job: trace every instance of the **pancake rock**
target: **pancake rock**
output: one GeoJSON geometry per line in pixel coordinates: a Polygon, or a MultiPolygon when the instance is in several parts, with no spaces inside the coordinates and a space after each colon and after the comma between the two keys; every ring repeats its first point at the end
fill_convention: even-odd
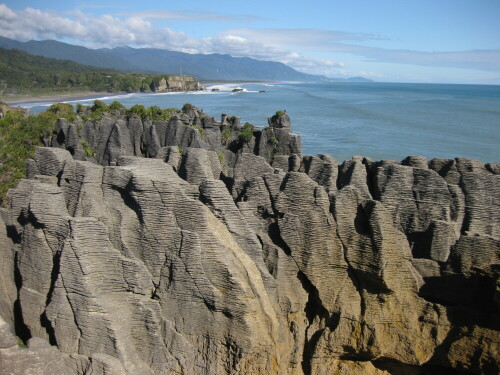
{"type": "Polygon", "coordinates": [[[10,192],[10,206],[0,212],[0,374],[60,373],[67,374],[276,374],[280,375],[498,373],[499,334],[500,178],[498,165],[466,159],[432,159],[409,157],[402,161],[374,161],[360,156],[340,163],[327,155],[301,156],[299,136],[292,133],[287,113],[276,113],[264,130],[252,129],[252,139],[240,137],[239,119],[224,115],[220,122],[193,108],[166,121],[152,121],[133,116],[107,115],[97,124],[60,120],[48,147],[38,148],[34,159],[28,162],[26,179],[10,192]],[[94,150],[94,155],[84,151],[82,141],[94,150]]]}

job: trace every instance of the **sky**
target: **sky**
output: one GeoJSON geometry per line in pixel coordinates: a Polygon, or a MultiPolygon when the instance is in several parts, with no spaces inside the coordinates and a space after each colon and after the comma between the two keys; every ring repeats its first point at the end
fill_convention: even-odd
{"type": "Polygon", "coordinates": [[[333,77],[363,76],[377,81],[404,82],[487,84],[500,84],[500,0],[269,0],[231,1],[223,0],[107,1],[37,0],[0,1],[0,36],[23,41],[52,39],[93,48],[125,46],[160,48],[191,53],[227,53],[237,57],[246,56],[258,59],[282,62],[302,72],[333,77]]]}

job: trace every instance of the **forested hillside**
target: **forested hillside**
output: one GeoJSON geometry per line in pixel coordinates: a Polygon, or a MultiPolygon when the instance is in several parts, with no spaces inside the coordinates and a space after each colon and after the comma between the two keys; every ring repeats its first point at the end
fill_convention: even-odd
{"type": "Polygon", "coordinates": [[[83,65],[67,60],[61,60],[31,55],[19,50],[9,50],[0,48],[0,95],[50,93],[78,91],[125,92],[154,91],[162,77],[168,79],[168,75],[155,75],[140,73],[127,73],[116,70],[83,65]]]}

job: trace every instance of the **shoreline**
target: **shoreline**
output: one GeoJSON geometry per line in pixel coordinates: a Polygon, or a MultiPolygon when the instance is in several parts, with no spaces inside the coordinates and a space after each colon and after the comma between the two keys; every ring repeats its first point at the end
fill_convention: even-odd
{"type": "Polygon", "coordinates": [[[100,98],[113,95],[114,96],[124,95],[128,94],[123,92],[113,93],[96,92],[90,91],[85,92],[63,93],[47,94],[43,94],[39,96],[35,95],[18,96],[10,98],[6,97],[0,98],[0,100],[9,105],[16,105],[33,103],[54,102],[60,102],[72,100],[79,100],[96,98],[100,98]]]}
{"type": "MultiPolygon", "coordinates": [[[[36,95],[31,94],[11,96],[13,97],[5,96],[0,96],[0,101],[10,106],[26,107],[22,104],[45,103],[55,103],[79,100],[97,99],[112,96],[122,96],[131,94],[133,93],[121,92],[113,92],[81,91],[83,92],[52,93],[36,95]]],[[[234,84],[257,83],[270,83],[272,82],[260,81],[215,81],[211,82],[207,81],[202,83],[205,91],[210,87],[219,85],[234,84]]]]}

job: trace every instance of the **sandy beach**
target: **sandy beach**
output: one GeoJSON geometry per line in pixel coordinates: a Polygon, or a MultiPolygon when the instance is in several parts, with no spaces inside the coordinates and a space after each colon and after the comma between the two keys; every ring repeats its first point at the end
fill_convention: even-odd
{"type": "Polygon", "coordinates": [[[18,105],[26,103],[51,102],[62,102],[72,100],[86,99],[93,98],[98,98],[112,95],[116,95],[127,94],[122,92],[118,93],[96,92],[89,91],[85,92],[73,92],[53,94],[41,95],[37,96],[29,95],[23,95],[8,97],[10,96],[4,96],[0,97],[0,101],[2,101],[9,105],[18,105]]]}

